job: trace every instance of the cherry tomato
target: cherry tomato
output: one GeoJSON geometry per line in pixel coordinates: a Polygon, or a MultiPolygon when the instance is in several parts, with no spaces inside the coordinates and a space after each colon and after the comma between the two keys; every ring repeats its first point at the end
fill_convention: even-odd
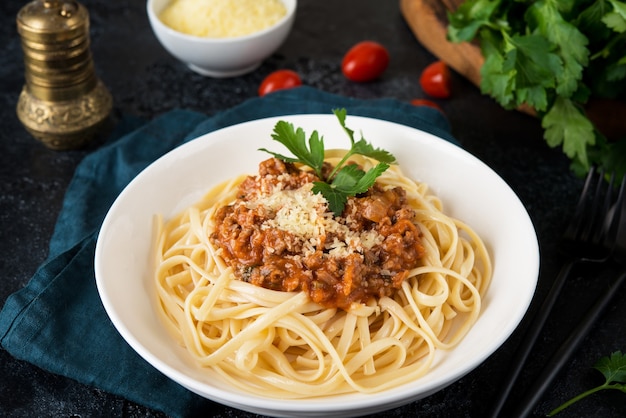
{"type": "Polygon", "coordinates": [[[426,106],[434,108],[438,110],[443,113],[444,113],[442,109],[439,105],[432,101],[427,99],[411,99],[410,103],[415,106],[426,106]]]}
{"type": "Polygon", "coordinates": [[[432,97],[439,98],[448,98],[451,94],[451,81],[449,68],[447,66],[443,61],[436,61],[425,68],[421,74],[419,81],[422,89],[425,93],[432,97]]]}
{"type": "Polygon", "coordinates": [[[258,91],[258,96],[263,96],[274,91],[296,87],[302,85],[301,77],[295,71],[284,69],[273,72],[266,76],[260,85],[258,91]]]}
{"type": "Polygon", "coordinates": [[[343,58],[342,63],[342,71],[346,78],[355,82],[366,82],[371,81],[381,76],[388,66],[390,58],[387,49],[379,43],[372,41],[362,41],[350,48],[343,58]]]}

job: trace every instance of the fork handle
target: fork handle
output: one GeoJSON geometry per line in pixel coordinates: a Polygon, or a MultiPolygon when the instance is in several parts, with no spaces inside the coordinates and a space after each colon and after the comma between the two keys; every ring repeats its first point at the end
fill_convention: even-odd
{"type": "Polygon", "coordinates": [[[534,384],[519,404],[519,406],[510,417],[524,417],[528,416],[553,381],[587,335],[592,327],[613,298],[626,278],[626,270],[603,292],[594,305],[588,310],[583,319],[562,344],[543,369],[543,373],[536,379],[534,384]]]}
{"type": "Polygon", "coordinates": [[[573,267],[579,260],[573,260],[563,265],[558,275],[552,285],[538,312],[533,319],[515,353],[509,372],[504,381],[500,391],[497,396],[496,401],[490,412],[489,416],[493,418],[497,418],[500,414],[515,383],[520,373],[523,368],[530,353],[548,318],[561,290],[573,267]]]}

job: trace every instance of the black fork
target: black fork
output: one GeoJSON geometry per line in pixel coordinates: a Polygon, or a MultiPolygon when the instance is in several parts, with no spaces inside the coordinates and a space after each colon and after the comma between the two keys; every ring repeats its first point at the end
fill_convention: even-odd
{"type": "MultiPolygon", "coordinates": [[[[619,214],[614,214],[615,199],[614,174],[611,174],[607,182],[603,171],[591,168],[586,180],[577,206],[573,216],[564,233],[564,244],[571,248],[572,252],[578,256],[582,261],[605,261],[609,256],[615,240],[616,225],[619,220],[619,214]]],[[[617,198],[619,200],[624,191],[622,186],[617,198]]]]}
{"type": "MultiPolygon", "coordinates": [[[[603,263],[610,259],[615,241],[621,211],[614,209],[615,198],[614,175],[610,175],[608,182],[603,171],[591,168],[585,182],[575,211],[563,235],[563,245],[568,251],[570,259],[564,264],[516,351],[515,356],[511,363],[511,368],[491,410],[490,417],[494,418],[499,416],[516,381],[530,353],[548,318],[566,280],[575,266],[584,263],[603,263]]],[[[624,200],[624,180],[619,193],[619,198],[624,200]]]]}

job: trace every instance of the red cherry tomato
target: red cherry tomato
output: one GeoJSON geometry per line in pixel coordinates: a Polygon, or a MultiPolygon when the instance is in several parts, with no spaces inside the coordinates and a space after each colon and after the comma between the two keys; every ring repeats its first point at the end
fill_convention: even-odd
{"type": "Polygon", "coordinates": [[[410,103],[415,106],[426,106],[434,108],[438,110],[443,113],[444,113],[442,109],[439,105],[432,101],[427,99],[411,99],[410,103]]]}
{"type": "Polygon", "coordinates": [[[389,54],[386,48],[377,42],[371,41],[363,41],[358,43],[348,50],[342,61],[342,71],[346,78],[355,82],[366,82],[371,81],[381,76],[386,69],[389,63],[389,54]]]}
{"type": "Polygon", "coordinates": [[[263,96],[274,91],[296,87],[302,85],[302,82],[300,77],[295,71],[283,69],[284,70],[278,70],[271,73],[263,80],[258,89],[258,95],[263,96]]]}
{"type": "Polygon", "coordinates": [[[451,81],[449,68],[447,66],[443,61],[437,61],[425,67],[419,79],[422,90],[431,97],[440,98],[448,98],[451,94],[451,81]]]}

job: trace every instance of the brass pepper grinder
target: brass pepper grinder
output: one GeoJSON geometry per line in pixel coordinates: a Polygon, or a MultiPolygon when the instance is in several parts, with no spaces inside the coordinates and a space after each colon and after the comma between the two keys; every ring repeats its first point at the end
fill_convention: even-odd
{"type": "Polygon", "coordinates": [[[112,108],[112,96],[96,75],[90,49],[89,16],[87,9],[75,0],[36,0],[25,5],[17,14],[17,28],[21,38],[25,67],[25,84],[18,100],[17,111],[19,119],[31,134],[51,149],[62,150],[81,148],[93,139],[98,130],[107,120],[112,108]]]}

